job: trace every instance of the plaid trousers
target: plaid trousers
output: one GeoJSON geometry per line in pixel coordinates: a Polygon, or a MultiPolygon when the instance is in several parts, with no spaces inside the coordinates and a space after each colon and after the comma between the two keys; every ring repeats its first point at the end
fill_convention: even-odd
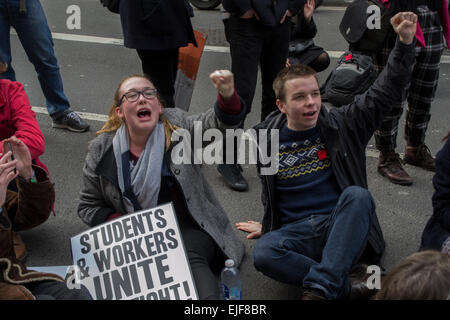
{"type": "MultiPolygon", "coordinates": [[[[420,46],[416,46],[416,63],[413,71],[412,80],[408,91],[406,120],[405,127],[405,139],[409,144],[416,145],[424,143],[425,135],[431,115],[430,112],[432,102],[438,85],[440,61],[444,48],[443,33],[439,16],[437,12],[429,10],[427,6],[419,6],[417,9],[419,22],[425,38],[426,48],[420,46]]],[[[395,151],[399,120],[402,114],[404,103],[393,105],[391,111],[385,118],[380,126],[375,132],[376,148],[382,152],[395,151]]],[[[387,38],[384,48],[378,53],[373,56],[375,67],[380,74],[387,62],[389,54],[394,47],[397,36],[393,31],[387,38]]]]}

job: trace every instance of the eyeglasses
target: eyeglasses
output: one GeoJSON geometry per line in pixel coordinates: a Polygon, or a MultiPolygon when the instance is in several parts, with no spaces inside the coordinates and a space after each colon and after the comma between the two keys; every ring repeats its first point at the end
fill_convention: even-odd
{"type": "Polygon", "coordinates": [[[122,104],[124,98],[129,102],[134,102],[138,100],[141,93],[143,97],[147,99],[152,99],[156,97],[157,91],[156,89],[147,88],[142,91],[130,91],[126,93],[121,97],[119,105],[122,104]]]}

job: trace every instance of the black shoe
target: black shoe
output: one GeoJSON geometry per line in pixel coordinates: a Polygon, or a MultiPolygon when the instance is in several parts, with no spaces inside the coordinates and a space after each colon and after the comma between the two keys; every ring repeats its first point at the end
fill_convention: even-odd
{"type": "Polygon", "coordinates": [[[369,300],[379,291],[376,289],[370,289],[367,285],[367,281],[370,275],[367,271],[368,265],[366,264],[359,264],[352,271],[349,275],[350,287],[350,300],[369,300]]]}
{"type": "Polygon", "coordinates": [[[240,165],[234,164],[218,164],[217,169],[224,179],[227,185],[232,189],[238,191],[248,191],[248,184],[244,178],[241,173],[242,169],[240,165]]]}
{"type": "Polygon", "coordinates": [[[54,128],[58,128],[67,129],[74,132],[84,132],[89,130],[89,126],[86,122],[81,119],[77,113],[68,109],[69,110],[62,111],[52,115],[53,122],[52,125],[54,128]]]}

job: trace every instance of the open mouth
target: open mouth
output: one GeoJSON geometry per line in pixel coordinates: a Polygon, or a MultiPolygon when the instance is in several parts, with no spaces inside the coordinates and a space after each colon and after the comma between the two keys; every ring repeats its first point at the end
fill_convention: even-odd
{"type": "Polygon", "coordinates": [[[311,117],[315,115],[316,113],[316,111],[312,111],[310,112],[304,113],[304,116],[309,117],[311,117]]]}
{"type": "Polygon", "coordinates": [[[150,118],[151,116],[151,111],[147,109],[143,109],[139,110],[137,114],[138,118],[150,118]]]}

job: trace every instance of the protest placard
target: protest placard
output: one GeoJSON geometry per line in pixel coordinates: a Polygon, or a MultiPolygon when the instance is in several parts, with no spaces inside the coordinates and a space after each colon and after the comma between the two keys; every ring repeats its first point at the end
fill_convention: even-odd
{"type": "Polygon", "coordinates": [[[86,286],[95,300],[128,300],[132,299],[147,300],[194,300],[198,298],[181,235],[179,230],[172,202],[158,207],[133,213],[95,227],[71,238],[72,255],[75,267],[77,265],[76,281],[86,286]]]}

